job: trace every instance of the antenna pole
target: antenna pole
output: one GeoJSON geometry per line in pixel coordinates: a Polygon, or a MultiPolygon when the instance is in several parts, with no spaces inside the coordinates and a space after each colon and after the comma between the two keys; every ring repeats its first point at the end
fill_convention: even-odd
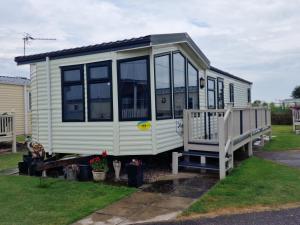
{"type": "Polygon", "coordinates": [[[23,51],[25,57],[26,51],[26,41],[24,37],[23,40],[23,51]]]}
{"type": "Polygon", "coordinates": [[[23,39],[23,53],[25,57],[26,51],[26,44],[30,43],[28,42],[32,40],[37,40],[46,41],[57,40],[54,38],[36,38],[31,36],[30,34],[26,33],[25,32],[23,39]]]}

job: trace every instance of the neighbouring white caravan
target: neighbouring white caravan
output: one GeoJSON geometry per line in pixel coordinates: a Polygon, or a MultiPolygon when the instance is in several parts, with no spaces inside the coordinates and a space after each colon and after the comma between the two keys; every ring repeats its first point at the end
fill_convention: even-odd
{"type": "Polygon", "coordinates": [[[98,154],[103,150],[107,150],[110,155],[154,155],[177,148],[183,147],[183,109],[223,109],[227,107],[227,103],[232,103],[236,108],[248,106],[251,101],[251,89],[252,83],[211,66],[210,62],[189,36],[185,33],[150,35],[143,37],[89,46],[33,55],[16,57],[17,65],[30,64],[32,103],[32,137],[43,145],[48,153],[56,153],[98,154]]]}

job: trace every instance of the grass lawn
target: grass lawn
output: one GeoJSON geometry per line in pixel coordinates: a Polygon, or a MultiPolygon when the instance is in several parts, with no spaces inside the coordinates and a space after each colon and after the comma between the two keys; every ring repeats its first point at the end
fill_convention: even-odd
{"type": "Polygon", "coordinates": [[[18,166],[17,163],[21,161],[22,159],[23,152],[19,152],[15,153],[9,153],[1,154],[0,157],[0,171],[6,169],[14,168],[18,166]]]}
{"type": "Polygon", "coordinates": [[[16,136],[16,141],[19,142],[25,142],[26,137],[24,136],[26,135],[20,135],[16,136]]]}
{"type": "Polygon", "coordinates": [[[201,198],[185,211],[183,215],[188,215],[194,213],[205,213],[218,211],[218,209],[231,208],[243,208],[257,206],[274,206],[285,203],[291,203],[300,202],[300,170],[292,168],[254,157],[252,157],[242,163],[239,167],[234,169],[230,175],[224,180],[220,182],[216,185],[201,198]]]}
{"type": "Polygon", "coordinates": [[[275,136],[271,141],[264,146],[264,150],[270,151],[283,150],[300,149],[300,135],[296,135],[294,131],[293,133],[292,126],[286,125],[273,125],[272,128],[272,135],[275,136]]]}
{"type": "Polygon", "coordinates": [[[18,176],[0,176],[0,225],[18,224],[23,225],[58,225],[69,224],[88,215],[93,212],[106,206],[134,192],[136,189],[124,187],[117,187],[89,182],[74,182],[48,178],[42,181],[43,186],[39,186],[40,181],[38,177],[18,176]]]}

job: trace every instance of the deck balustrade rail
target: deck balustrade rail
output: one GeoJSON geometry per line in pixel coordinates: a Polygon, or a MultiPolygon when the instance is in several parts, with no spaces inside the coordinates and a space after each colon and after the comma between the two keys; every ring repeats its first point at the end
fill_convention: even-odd
{"type": "Polygon", "coordinates": [[[0,142],[7,142],[12,141],[12,151],[15,152],[16,152],[16,130],[15,121],[15,117],[14,113],[9,114],[7,113],[3,114],[0,114],[0,142]]]}
{"type": "Polygon", "coordinates": [[[294,131],[299,130],[300,130],[300,109],[293,108],[292,110],[293,120],[293,129],[294,131]]]}
{"type": "MultiPolygon", "coordinates": [[[[252,141],[267,132],[271,133],[271,114],[268,108],[255,107],[239,108],[229,108],[225,110],[184,110],[184,147],[185,151],[191,150],[212,151],[219,151],[220,177],[225,177],[226,170],[225,165],[228,160],[226,160],[227,155],[232,156],[234,151],[246,144],[251,143],[251,150],[252,148],[252,141]]],[[[233,158],[227,167],[229,169],[233,167],[233,158]]]]}

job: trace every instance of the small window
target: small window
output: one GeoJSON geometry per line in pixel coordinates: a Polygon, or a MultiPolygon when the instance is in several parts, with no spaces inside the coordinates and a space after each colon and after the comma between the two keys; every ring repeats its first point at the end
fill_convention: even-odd
{"type": "Polygon", "coordinates": [[[119,114],[120,120],[126,121],[135,120],[147,120],[151,119],[151,109],[150,92],[149,69],[149,60],[148,56],[144,57],[141,57],[129,59],[121,60],[118,61],[118,68],[119,90],[119,114]]]}
{"type": "Polygon", "coordinates": [[[209,109],[214,109],[216,108],[215,91],[215,79],[213,78],[208,77],[207,82],[207,104],[209,109]]]}
{"type": "Polygon", "coordinates": [[[111,61],[105,61],[107,62],[102,62],[90,64],[87,65],[88,101],[88,121],[112,121],[113,117],[112,102],[112,94],[111,71],[111,61]]]}
{"type": "Polygon", "coordinates": [[[229,85],[229,98],[230,104],[231,102],[234,107],[234,85],[235,84],[231,83],[229,85]]]}
{"type": "Polygon", "coordinates": [[[182,118],[183,116],[183,111],[186,107],[186,85],[185,64],[185,60],[184,56],[180,53],[174,53],[173,56],[173,71],[174,99],[174,112],[175,118],[182,118]]]}
{"type": "Polygon", "coordinates": [[[217,87],[217,95],[218,109],[224,109],[224,80],[220,78],[218,78],[217,81],[218,86],[217,87]]]}
{"type": "Polygon", "coordinates": [[[171,81],[170,56],[170,54],[165,54],[167,55],[163,55],[155,56],[155,83],[156,91],[155,89],[156,101],[156,118],[159,119],[168,119],[172,118],[172,112],[171,81]]]}
{"type": "Polygon", "coordinates": [[[196,68],[190,63],[188,62],[187,72],[188,76],[188,108],[191,109],[199,109],[199,89],[198,72],[196,68]]]}
{"type": "Polygon", "coordinates": [[[84,98],[84,85],[83,68],[82,64],[77,66],[69,66],[61,68],[62,76],[62,122],[80,122],[85,121],[84,98]]]}
{"type": "Polygon", "coordinates": [[[248,103],[251,103],[251,90],[249,87],[247,90],[247,95],[248,103]]]}

